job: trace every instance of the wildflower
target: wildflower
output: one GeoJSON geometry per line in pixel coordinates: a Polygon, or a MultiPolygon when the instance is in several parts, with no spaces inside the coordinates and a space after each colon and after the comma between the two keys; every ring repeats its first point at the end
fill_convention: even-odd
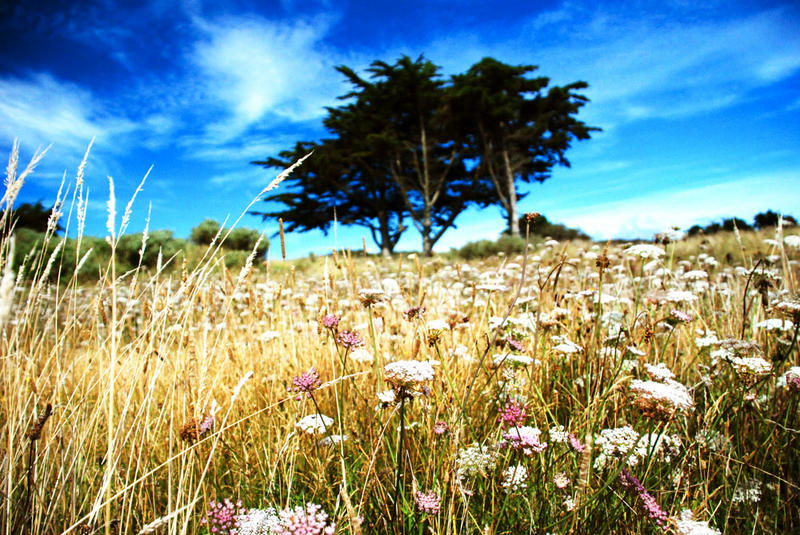
{"type": "Polygon", "coordinates": [[[335,523],[328,524],[328,516],[319,505],[308,502],[305,507],[298,506],[293,509],[289,508],[284,509],[278,514],[279,518],[279,522],[276,526],[272,527],[272,534],[277,535],[289,535],[293,534],[314,535],[333,535],[335,532],[335,523]]]}
{"type": "Polygon", "coordinates": [[[434,434],[438,435],[442,435],[448,431],[449,427],[447,423],[443,421],[438,421],[433,425],[433,430],[434,434]]]}
{"type": "Polygon", "coordinates": [[[528,471],[526,467],[520,464],[513,465],[503,471],[503,479],[502,486],[507,493],[516,492],[527,487],[526,481],[528,477],[528,471]]]}
{"type": "Polygon", "coordinates": [[[648,244],[637,244],[624,249],[623,253],[628,256],[638,257],[641,259],[654,259],[659,258],[665,254],[664,250],[662,248],[648,244]]]}
{"type": "Polygon", "coordinates": [[[373,305],[386,299],[386,296],[384,290],[380,288],[367,288],[359,291],[359,298],[361,302],[364,307],[369,307],[373,305]]]}
{"type": "Polygon", "coordinates": [[[683,323],[690,323],[694,320],[694,316],[692,314],[675,309],[670,310],[670,315],[667,321],[672,324],[683,323]]]}
{"type": "Polygon", "coordinates": [[[363,348],[359,348],[352,351],[349,356],[351,360],[358,362],[366,363],[370,363],[374,361],[374,356],[367,350],[363,348]]]}
{"type": "Polygon", "coordinates": [[[287,391],[292,392],[297,392],[298,394],[296,398],[298,401],[306,397],[311,397],[313,391],[320,386],[320,376],[313,366],[309,370],[309,371],[293,378],[292,382],[293,386],[287,388],[287,391]]]}
{"type": "Polygon", "coordinates": [[[210,501],[206,515],[201,521],[201,525],[207,525],[209,532],[218,535],[236,535],[241,523],[238,517],[245,514],[246,510],[242,508],[242,502],[238,501],[234,504],[230,499],[226,498],[223,502],[210,501]]]}
{"type": "Polygon", "coordinates": [[[496,354],[493,358],[493,362],[495,367],[505,364],[514,367],[523,367],[529,365],[534,362],[532,358],[524,355],[519,355],[511,353],[504,354],[496,354]]]}
{"type": "Polygon", "coordinates": [[[474,442],[472,445],[459,451],[456,458],[457,476],[460,482],[480,475],[485,477],[490,470],[494,469],[496,461],[496,454],[487,448],[474,442]]]}
{"type": "Polygon", "coordinates": [[[324,328],[332,330],[336,330],[339,324],[340,318],[334,314],[325,314],[322,318],[321,323],[324,328]]]}
{"type": "Polygon", "coordinates": [[[675,381],[669,380],[665,382],[643,381],[633,379],[630,385],[631,392],[637,395],[635,403],[646,416],[661,419],[669,419],[677,412],[687,411],[693,407],[694,403],[688,389],[683,385],[675,381]]]}
{"type": "Polygon", "coordinates": [[[644,366],[646,372],[651,379],[655,381],[660,381],[662,382],[667,380],[674,379],[675,375],[668,369],[664,363],[660,363],[656,365],[645,363],[644,366]]]}
{"type": "Polygon", "coordinates": [[[693,520],[693,514],[691,510],[686,509],[681,512],[680,518],[675,520],[675,525],[678,535],[722,535],[720,531],[710,527],[707,522],[697,521],[693,520]]]}
{"type": "Polygon", "coordinates": [[[427,331],[441,331],[448,330],[449,326],[447,322],[443,320],[439,319],[435,319],[427,322],[426,327],[427,331]]]}
{"type": "Polygon", "coordinates": [[[594,464],[596,469],[600,469],[604,468],[609,458],[626,456],[635,446],[640,437],[638,433],[629,426],[617,427],[619,428],[603,429],[594,443],[601,449],[600,453],[596,459],[594,464]]]}
{"type": "Polygon", "coordinates": [[[186,442],[192,442],[201,438],[213,428],[215,419],[213,414],[209,414],[199,421],[193,418],[190,419],[181,429],[179,434],[182,440],[186,442]]]}
{"type": "Polygon", "coordinates": [[[660,507],[653,496],[648,492],[635,476],[632,475],[627,469],[623,469],[620,474],[620,481],[624,489],[636,494],[647,517],[654,521],[660,527],[665,527],[668,516],[660,507]]]}
{"type": "Polygon", "coordinates": [[[439,513],[441,502],[441,498],[436,491],[431,490],[430,492],[424,493],[420,491],[415,492],[414,497],[416,505],[418,511],[426,514],[435,515],[439,513]]]}
{"type": "Polygon", "coordinates": [[[749,502],[756,503],[760,501],[762,495],[761,482],[754,478],[744,478],[736,488],[733,495],[732,500],[735,503],[740,503],[749,502]]]}
{"type": "Polygon", "coordinates": [[[405,397],[411,397],[421,392],[426,383],[434,379],[435,373],[432,365],[428,362],[409,360],[401,360],[387,364],[384,369],[384,379],[395,389],[395,394],[402,398],[405,397]]]}
{"type": "Polygon", "coordinates": [[[397,398],[394,390],[390,389],[385,391],[377,393],[377,397],[383,406],[393,405],[397,400],[397,398]]]}
{"type": "Polygon", "coordinates": [[[336,445],[343,442],[347,441],[350,437],[347,435],[334,434],[324,437],[318,441],[318,444],[322,446],[327,446],[336,445]]]}
{"type": "Polygon", "coordinates": [[[412,321],[417,318],[421,318],[424,314],[426,310],[424,306],[413,306],[403,312],[403,317],[408,321],[412,321]]]}
{"type": "Polygon", "coordinates": [[[800,300],[795,299],[779,301],[773,308],[796,324],[800,322],[800,300]]]}
{"type": "Polygon", "coordinates": [[[796,366],[791,368],[786,372],[785,377],[786,385],[788,389],[794,392],[800,393],[800,367],[796,366]]]}
{"type": "Polygon", "coordinates": [[[280,519],[274,507],[270,507],[266,509],[251,509],[245,514],[238,517],[240,524],[236,535],[271,535],[273,529],[279,525],[280,519]]]}
{"type": "Polygon", "coordinates": [[[588,447],[580,441],[574,434],[570,433],[568,438],[570,445],[575,451],[579,453],[583,453],[588,447]]]}
{"type": "Polygon", "coordinates": [[[521,449],[524,455],[529,456],[534,453],[540,453],[546,449],[547,443],[540,442],[541,432],[538,428],[527,426],[515,427],[509,429],[502,434],[503,440],[500,445],[504,447],[509,447],[515,450],[521,449]]]}
{"type": "Polygon", "coordinates": [[[527,417],[525,405],[516,400],[512,400],[506,403],[503,409],[498,416],[498,420],[504,429],[508,429],[510,427],[516,427],[522,425],[527,417]]]}
{"type": "Polygon", "coordinates": [[[558,472],[553,477],[553,482],[556,488],[563,490],[569,485],[570,481],[567,475],[563,472],[558,472]]]}
{"type": "Polygon", "coordinates": [[[344,330],[338,334],[337,338],[337,342],[343,346],[347,350],[351,350],[365,345],[365,342],[357,331],[352,331],[344,330]]]}
{"type": "Polygon", "coordinates": [[[334,421],[331,417],[316,413],[306,416],[296,423],[296,427],[307,433],[312,435],[317,434],[322,434],[326,432],[328,427],[332,425],[334,421]]]}

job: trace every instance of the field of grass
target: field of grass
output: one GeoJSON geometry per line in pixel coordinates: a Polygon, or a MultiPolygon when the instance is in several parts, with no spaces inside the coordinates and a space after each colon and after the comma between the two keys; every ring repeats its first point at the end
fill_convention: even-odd
{"type": "MultiPolygon", "coordinates": [[[[797,229],[715,236],[654,245],[543,242],[520,254],[471,260],[403,255],[384,259],[343,251],[301,263],[251,261],[233,271],[226,268],[217,242],[192,269],[118,271],[111,260],[97,283],[79,282],[79,268],[68,279],[51,277],[62,261],[57,245],[14,266],[8,209],[0,222],[0,484],[0,534],[111,533],[217,534],[292,533],[540,533],[795,533],[800,531],[800,373],[797,229]]],[[[24,174],[11,157],[3,209],[13,202],[24,174]]],[[[112,250],[127,216],[110,204],[109,239],[112,250]]],[[[85,204],[75,201],[64,210],[79,229],[85,204]]],[[[80,174],[72,189],[81,198],[80,174]]],[[[74,266],[87,251],[77,248],[74,266]]]]}

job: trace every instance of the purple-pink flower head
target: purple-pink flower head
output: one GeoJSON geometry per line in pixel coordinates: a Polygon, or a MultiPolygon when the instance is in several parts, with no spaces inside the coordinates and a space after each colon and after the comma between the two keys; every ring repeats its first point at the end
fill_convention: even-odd
{"type": "Polygon", "coordinates": [[[209,503],[208,510],[205,517],[201,520],[201,525],[207,525],[209,532],[215,535],[235,535],[240,527],[240,522],[237,517],[246,514],[246,510],[242,508],[242,504],[240,500],[234,504],[231,500],[226,498],[223,502],[217,502],[213,501],[209,503]]]}
{"type": "Polygon", "coordinates": [[[652,520],[663,529],[666,529],[668,516],[660,507],[653,496],[649,494],[640,481],[625,468],[620,472],[620,483],[625,489],[639,498],[642,509],[647,517],[652,520]]]}
{"type": "Polygon", "coordinates": [[[527,415],[525,405],[516,400],[513,400],[506,403],[498,417],[498,421],[504,429],[508,429],[510,427],[517,427],[523,425],[527,415]]]}
{"type": "Polygon", "coordinates": [[[313,366],[306,372],[293,378],[292,382],[293,386],[286,389],[290,392],[297,392],[298,394],[296,399],[299,401],[304,397],[311,397],[312,392],[320,385],[320,376],[313,366]]]}
{"type": "Polygon", "coordinates": [[[340,318],[334,314],[325,314],[322,318],[321,322],[323,327],[329,329],[335,330],[338,326],[340,318]]]}
{"type": "Polygon", "coordinates": [[[527,426],[517,426],[510,428],[502,433],[503,441],[501,441],[501,446],[510,448],[516,450],[521,450],[524,455],[529,456],[535,453],[540,453],[546,449],[548,443],[540,441],[541,436],[541,432],[538,428],[527,426]]]}
{"type": "Polygon", "coordinates": [[[333,535],[335,532],[335,523],[328,524],[328,515],[322,510],[321,506],[311,503],[307,503],[305,507],[286,508],[279,513],[279,521],[277,525],[271,527],[270,533],[277,535],[333,535]]]}
{"type": "Polygon", "coordinates": [[[581,442],[574,434],[570,433],[568,439],[570,445],[576,452],[581,453],[586,450],[586,445],[581,442]]]}
{"type": "Polygon", "coordinates": [[[524,346],[518,341],[510,337],[506,337],[501,340],[508,345],[511,350],[518,352],[524,352],[525,350],[524,346]]]}
{"type": "Polygon", "coordinates": [[[433,430],[434,434],[438,435],[442,435],[448,431],[449,427],[447,423],[443,421],[438,421],[433,425],[433,430]]]}
{"type": "Polygon", "coordinates": [[[690,323],[694,320],[694,316],[690,313],[675,309],[671,309],[669,318],[672,323],[690,323]]]}
{"type": "Polygon", "coordinates": [[[365,345],[365,342],[357,331],[353,331],[343,330],[338,334],[337,339],[338,343],[343,346],[347,350],[351,350],[365,345]]]}
{"type": "Polygon", "coordinates": [[[426,493],[418,491],[414,495],[417,511],[432,515],[436,515],[440,510],[441,502],[441,498],[437,492],[432,490],[426,493]]]}

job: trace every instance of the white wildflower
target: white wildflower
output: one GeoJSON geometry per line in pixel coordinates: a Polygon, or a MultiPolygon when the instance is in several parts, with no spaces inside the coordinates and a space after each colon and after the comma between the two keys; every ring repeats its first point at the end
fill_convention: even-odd
{"type": "Polygon", "coordinates": [[[297,428],[309,434],[322,434],[326,432],[327,428],[331,426],[334,422],[333,418],[320,414],[312,414],[306,416],[296,423],[297,428]]]}
{"type": "Polygon", "coordinates": [[[652,259],[659,258],[665,254],[664,250],[660,247],[649,244],[637,244],[627,248],[623,251],[625,255],[636,257],[643,259],[652,259]]]}
{"type": "Polygon", "coordinates": [[[713,528],[709,527],[708,522],[697,521],[693,520],[693,514],[691,510],[686,509],[681,512],[680,518],[675,520],[676,531],[681,535],[721,535],[720,531],[713,528]]]}
{"type": "Polygon", "coordinates": [[[526,467],[520,464],[513,465],[503,471],[503,479],[502,486],[508,494],[509,493],[516,492],[527,487],[526,481],[528,476],[528,471],[526,467]]]}
{"type": "Polygon", "coordinates": [[[662,382],[670,379],[674,379],[675,376],[674,373],[669,370],[664,363],[660,363],[656,365],[645,363],[644,366],[646,372],[651,379],[655,381],[660,381],[662,382]]]}
{"type": "Polygon", "coordinates": [[[460,481],[473,478],[480,475],[485,477],[495,466],[496,460],[496,453],[485,446],[481,446],[474,442],[472,445],[459,451],[456,458],[457,476],[460,481]]]}

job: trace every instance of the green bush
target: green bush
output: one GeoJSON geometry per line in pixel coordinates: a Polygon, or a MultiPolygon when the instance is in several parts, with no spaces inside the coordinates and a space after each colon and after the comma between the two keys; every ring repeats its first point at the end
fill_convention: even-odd
{"type": "Polygon", "coordinates": [[[503,235],[497,241],[485,240],[481,240],[473,242],[469,242],[456,251],[456,255],[466,260],[478,258],[483,258],[495,255],[501,252],[507,255],[514,254],[521,254],[525,248],[525,242],[524,238],[518,237],[514,237],[507,235],[503,235]]]}
{"type": "Polygon", "coordinates": [[[191,230],[190,239],[193,243],[200,245],[209,245],[220,230],[220,224],[216,220],[210,219],[206,219],[191,230]]]}

